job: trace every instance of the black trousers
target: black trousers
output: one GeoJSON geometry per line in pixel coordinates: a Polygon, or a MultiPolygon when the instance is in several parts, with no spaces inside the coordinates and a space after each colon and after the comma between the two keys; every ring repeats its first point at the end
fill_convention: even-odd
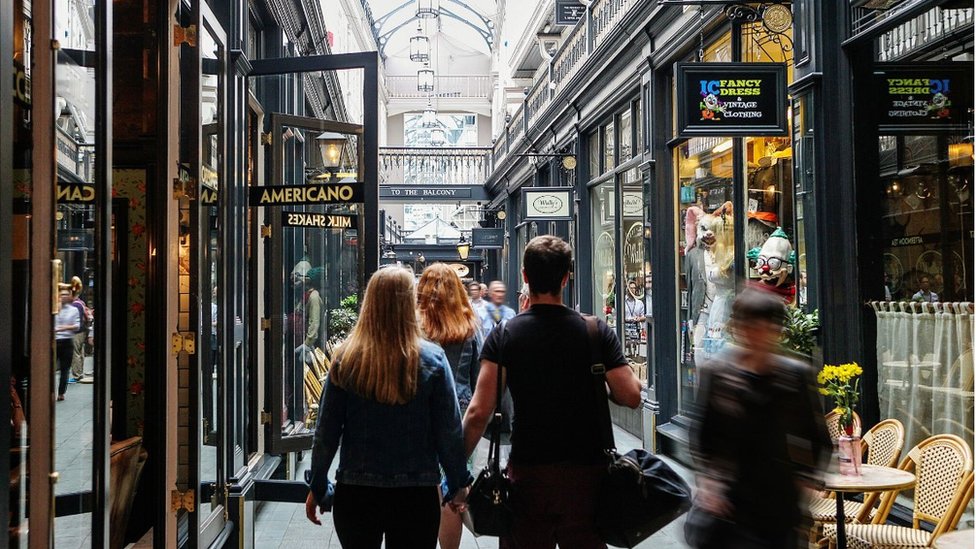
{"type": "Polygon", "coordinates": [[[73,358],[74,348],[74,341],[72,337],[65,339],[56,339],[56,360],[60,375],[58,393],[59,396],[65,394],[68,384],[69,372],[73,358]]]}
{"type": "Polygon", "coordinates": [[[440,516],[440,491],[435,486],[424,487],[381,488],[338,483],[336,487],[333,506],[333,521],[341,546],[345,549],[380,549],[385,535],[386,549],[432,549],[436,548],[440,516]]]}

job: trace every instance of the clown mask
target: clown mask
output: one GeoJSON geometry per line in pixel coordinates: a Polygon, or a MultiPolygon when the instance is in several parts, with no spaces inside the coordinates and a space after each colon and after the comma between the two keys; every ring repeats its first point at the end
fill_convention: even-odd
{"type": "Polygon", "coordinates": [[[791,244],[786,234],[781,228],[777,228],[775,232],[767,239],[761,248],[751,250],[748,255],[756,262],[754,268],[759,276],[761,283],[770,287],[779,287],[785,283],[792,272],[795,255],[791,244]]]}

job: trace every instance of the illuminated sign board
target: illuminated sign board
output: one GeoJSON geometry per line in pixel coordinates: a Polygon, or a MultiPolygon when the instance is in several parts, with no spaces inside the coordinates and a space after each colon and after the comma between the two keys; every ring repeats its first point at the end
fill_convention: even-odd
{"type": "Polygon", "coordinates": [[[357,216],[346,214],[330,214],[314,212],[289,212],[283,212],[283,226],[287,227],[302,228],[345,229],[357,228],[357,216]]]}
{"type": "Polygon", "coordinates": [[[258,186],[249,188],[250,205],[253,207],[268,206],[329,204],[338,203],[364,203],[364,193],[362,183],[358,183],[294,185],[258,186]]]}
{"type": "Polygon", "coordinates": [[[876,63],[874,69],[874,84],[870,94],[876,99],[871,102],[877,109],[876,113],[880,134],[928,133],[952,131],[969,131],[970,110],[973,106],[973,62],[946,62],[942,63],[876,63]]]}
{"type": "Polygon", "coordinates": [[[722,136],[727,137],[769,136],[788,136],[786,65],[779,63],[679,63],[677,67],[678,137],[722,136]]]}

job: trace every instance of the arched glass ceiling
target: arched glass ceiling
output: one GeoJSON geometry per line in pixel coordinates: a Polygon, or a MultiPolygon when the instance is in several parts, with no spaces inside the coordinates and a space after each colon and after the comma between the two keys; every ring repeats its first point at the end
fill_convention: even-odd
{"type": "MultiPolygon", "coordinates": [[[[445,39],[443,43],[463,45],[462,49],[468,52],[475,52],[485,55],[490,55],[495,39],[495,23],[493,19],[497,10],[495,0],[439,0],[439,14],[437,18],[422,20],[424,34],[435,39],[439,36],[445,39]]],[[[409,50],[409,38],[417,34],[418,22],[416,16],[417,0],[366,0],[375,21],[374,29],[380,49],[380,53],[385,57],[407,57],[409,50]]]]}

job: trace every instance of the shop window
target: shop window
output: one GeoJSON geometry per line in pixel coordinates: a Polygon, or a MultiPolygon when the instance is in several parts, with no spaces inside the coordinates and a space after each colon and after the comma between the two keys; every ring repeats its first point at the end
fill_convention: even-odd
{"type": "Polygon", "coordinates": [[[616,309],[615,226],[614,182],[610,181],[597,185],[591,189],[591,232],[592,268],[592,300],[594,313],[602,316],[611,327],[616,327],[616,309]]]}
{"type": "Polygon", "coordinates": [[[796,196],[795,209],[795,217],[796,272],[795,276],[797,304],[809,311],[817,307],[810,290],[811,284],[809,277],[806,231],[807,226],[814,227],[815,203],[815,196],[813,192],[815,177],[815,167],[812,102],[809,96],[805,95],[797,98],[793,103],[792,116],[794,151],[794,187],[796,196]]]}
{"type": "Polygon", "coordinates": [[[603,171],[610,171],[616,166],[615,157],[615,126],[613,122],[609,122],[603,129],[604,136],[603,143],[603,171]]]}
{"type": "Polygon", "coordinates": [[[602,173],[600,163],[601,157],[600,136],[600,132],[592,132],[588,138],[588,155],[589,177],[595,177],[602,173]]]}
{"type": "Polygon", "coordinates": [[[642,100],[634,101],[634,105],[635,135],[636,133],[635,142],[635,146],[641,151],[645,151],[646,147],[644,139],[644,124],[642,108],[642,100]]]}
{"type": "Polygon", "coordinates": [[[679,294],[679,409],[684,411],[693,400],[697,384],[697,365],[718,352],[725,342],[727,322],[735,287],[734,259],[733,192],[733,140],[728,138],[692,138],[675,149],[675,167],[678,210],[677,223],[678,240],[679,294]]]}
{"type": "Polygon", "coordinates": [[[622,112],[619,116],[618,132],[619,138],[619,159],[620,163],[626,162],[632,158],[633,151],[632,115],[629,109],[622,112]]]}
{"type": "Polygon", "coordinates": [[[874,304],[877,322],[878,391],[881,417],[899,419],[906,427],[906,446],[913,446],[932,433],[948,433],[971,439],[973,431],[973,364],[972,351],[973,253],[973,144],[961,135],[879,137],[880,249],[868,251],[883,265],[883,278],[873,281],[877,295],[884,295],[886,301],[874,304]]]}
{"type": "Polygon", "coordinates": [[[621,255],[620,264],[624,283],[622,309],[624,325],[623,338],[625,355],[643,383],[647,383],[647,320],[649,297],[646,286],[644,223],[643,193],[639,169],[634,168],[621,175],[622,202],[621,207],[621,233],[622,245],[619,249],[621,255]]]}
{"type": "Polygon", "coordinates": [[[741,25],[741,31],[742,43],[740,60],[744,62],[785,63],[787,67],[787,82],[793,82],[793,26],[781,33],[773,32],[763,21],[741,25]]]}

